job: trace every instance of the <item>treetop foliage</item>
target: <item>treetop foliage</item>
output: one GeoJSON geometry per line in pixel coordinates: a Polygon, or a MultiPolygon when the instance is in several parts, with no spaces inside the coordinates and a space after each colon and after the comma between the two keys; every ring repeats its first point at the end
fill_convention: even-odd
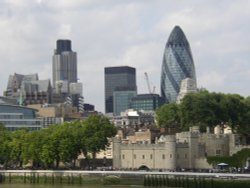
{"type": "Polygon", "coordinates": [[[202,131],[204,131],[206,127],[214,128],[217,125],[229,125],[233,130],[246,135],[250,134],[250,97],[245,98],[237,94],[227,94],[210,92],[202,90],[196,93],[191,93],[185,96],[180,104],[170,103],[172,104],[166,104],[161,107],[156,111],[157,117],[158,126],[163,127],[173,127],[177,128],[181,130],[187,130],[191,126],[199,126],[202,131]]]}
{"type": "Polygon", "coordinates": [[[75,161],[82,152],[86,157],[88,153],[91,153],[94,158],[96,153],[106,148],[109,145],[108,138],[115,136],[116,132],[115,126],[105,117],[97,115],[93,115],[83,121],[66,122],[61,125],[53,125],[45,129],[39,131],[29,132],[28,130],[22,129],[13,132],[9,132],[2,126],[0,126],[0,164],[3,164],[5,167],[10,166],[21,166],[24,164],[32,162],[33,167],[51,168],[58,167],[59,162],[66,163],[73,163],[75,166],[75,161]]]}

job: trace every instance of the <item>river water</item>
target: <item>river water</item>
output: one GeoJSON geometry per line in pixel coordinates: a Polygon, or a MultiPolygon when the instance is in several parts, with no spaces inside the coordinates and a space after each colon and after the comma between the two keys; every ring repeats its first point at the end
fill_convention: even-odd
{"type": "Polygon", "coordinates": [[[0,184],[0,188],[106,188],[110,187],[115,188],[117,187],[122,188],[141,188],[144,186],[131,186],[133,185],[125,186],[120,186],[122,185],[117,186],[113,185],[115,186],[94,185],[66,185],[58,184],[52,185],[36,184],[10,184],[6,183],[8,184],[0,184]]]}

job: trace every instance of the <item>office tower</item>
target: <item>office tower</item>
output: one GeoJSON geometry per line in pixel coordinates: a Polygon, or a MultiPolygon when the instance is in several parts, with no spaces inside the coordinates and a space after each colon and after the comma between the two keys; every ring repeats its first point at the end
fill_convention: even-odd
{"type": "Polygon", "coordinates": [[[108,113],[113,113],[113,105],[114,107],[113,101],[113,97],[114,91],[137,91],[136,84],[136,69],[131,67],[125,66],[120,66],[118,67],[105,67],[105,112],[108,113]]]}
{"type": "Polygon", "coordinates": [[[166,45],[163,57],[162,67],[161,74],[161,94],[164,99],[166,103],[175,102],[180,91],[180,86],[183,79],[188,78],[194,80],[196,86],[196,77],[194,64],[190,46],[188,41],[183,31],[179,26],[175,26],[171,33],[166,45]]]}
{"type": "Polygon", "coordinates": [[[125,112],[127,110],[131,108],[131,99],[137,95],[136,91],[134,90],[130,90],[126,91],[122,90],[123,91],[114,91],[113,94],[113,114],[116,115],[120,115],[121,112],[125,112]]]}
{"type": "MultiPolygon", "coordinates": [[[[71,83],[76,83],[77,81],[77,53],[72,51],[71,46],[71,41],[69,40],[57,40],[57,47],[54,51],[53,60],[53,69],[52,67],[53,75],[53,87],[56,89],[57,93],[61,91],[60,89],[62,86],[68,90],[70,82],[71,83]]],[[[67,92],[69,91],[64,91],[67,92]]]]}
{"type": "Polygon", "coordinates": [[[164,104],[163,98],[161,97],[157,94],[141,94],[136,96],[131,99],[131,108],[138,111],[143,111],[147,112],[150,111],[154,111],[162,105],[164,104]]]}

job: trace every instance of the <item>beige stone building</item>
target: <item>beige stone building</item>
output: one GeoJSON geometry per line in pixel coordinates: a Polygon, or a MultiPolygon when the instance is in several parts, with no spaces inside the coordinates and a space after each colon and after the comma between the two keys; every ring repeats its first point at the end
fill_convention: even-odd
{"type": "Polygon", "coordinates": [[[136,135],[130,139],[123,140],[118,135],[113,141],[113,167],[116,169],[144,169],[142,168],[151,169],[171,170],[188,169],[211,169],[213,167],[207,163],[206,156],[229,156],[243,148],[248,147],[246,146],[239,145],[239,136],[226,129],[217,126],[214,133],[206,132],[208,133],[200,133],[197,128],[191,128],[190,131],[186,132],[177,133],[173,135],[161,135],[158,139],[156,138],[154,143],[148,142],[150,135],[146,130],[143,138],[142,133],[140,133],[137,138],[136,135]]]}

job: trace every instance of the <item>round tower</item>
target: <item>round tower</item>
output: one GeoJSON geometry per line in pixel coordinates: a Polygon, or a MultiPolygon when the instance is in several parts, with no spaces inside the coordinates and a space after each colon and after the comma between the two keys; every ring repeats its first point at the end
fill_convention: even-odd
{"type": "Polygon", "coordinates": [[[113,153],[113,167],[114,169],[118,169],[121,168],[121,138],[120,140],[119,136],[117,136],[112,139],[113,153]]]}
{"type": "Polygon", "coordinates": [[[165,163],[164,168],[166,169],[175,170],[176,168],[176,136],[174,135],[167,135],[165,139],[166,139],[165,144],[165,155],[166,155],[165,159],[165,163]]]}

